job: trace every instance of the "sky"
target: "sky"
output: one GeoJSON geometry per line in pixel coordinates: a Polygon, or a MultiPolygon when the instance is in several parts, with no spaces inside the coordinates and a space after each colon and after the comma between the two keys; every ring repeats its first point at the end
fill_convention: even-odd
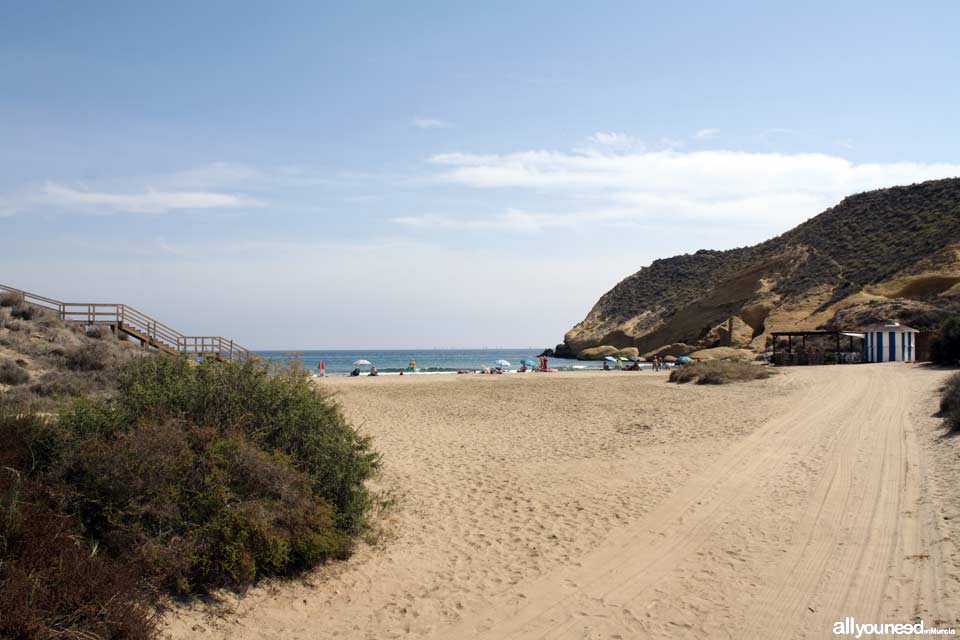
{"type": "Polygon", "coordinates": [[[660,2],[225,2],[0,1],[0,283],[68,301],[125,302],[188,334],[225,335],[253,349],[551,347],[617,282],[658,258],[696,251],[750,245],[783,232],[855,192],[960,174],[960,39],[960,4],[953,2],[664,3],[660,2]]]}

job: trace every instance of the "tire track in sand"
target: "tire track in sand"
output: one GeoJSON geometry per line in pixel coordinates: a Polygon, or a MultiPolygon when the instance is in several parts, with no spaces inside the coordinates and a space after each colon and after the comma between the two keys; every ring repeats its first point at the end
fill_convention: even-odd
{"type": "Polygon", "coordinates": [[[908,599],[936,614],[938,596],[926,586],[937,583],[933,562],[922,567],[908,557],[922,557],[931,546],[917,523],[921,518],[919,458],[910,419],[911,394],[924,392],[926,382],[911,381],[912,368],[893,364],[876,366],[819,368],[811,384],[789,409],[728,450],[635,525],[610,536],[600,548],[577,563],[519,587],[453,627],[441,630],[436,638],[511,638],[626,637],[638,634],[683,636],[684,627],[659,617],[658,602],[697,602],[698,612],[735,637],[820,637],[829,634],[832,622],[850,614],[866,621],[909,621],[914,612],[904,610],[908,599]],[[690,578],[695,570],[710,570],[718,555],[704,552],[735,545],[745,522],[762,531],[775,529],[774,519],[796,523],[788,532],[778,532],[786,544],[755,546],[737,578],[743,583],[743,610],[736,616],[690,578]],[[792,487],[793,499],[784,503],[771,487],[792,487]],[[896,619],[881,619],[881,615],[901,615],[896,619]]]}

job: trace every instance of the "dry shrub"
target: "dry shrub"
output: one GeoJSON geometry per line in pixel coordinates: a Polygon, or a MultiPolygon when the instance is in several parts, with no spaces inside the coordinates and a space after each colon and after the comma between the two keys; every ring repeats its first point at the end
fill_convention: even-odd
{"type": "Polygon", "coordinates": [[[960,362],[960,317],[951,317],[944,321],[933,336],[930,346],[930,356],[933,363],[944,365],[953,365],[960,362]]]}
{"type": "Polygon", "coordinates": [[[59,371],[50,371],[45,373],[30,386],[31,392],[42,398],[73,397],[78,397],[88,390],[88,386],[75,375],[59,371]]]}
{"type": "Polygon", "coordinates": [[[725,384],[733,382],[741,382],[768,378],[773,373],[769,367],[758,365],[743,361],[727,360],[712,360],[695,363],[691,363],[672,369],[668,381],[679,383],[695,382],[697,384],[725,384]]]}
{"type": "Polygon", "coordinates": [[[111,354],[106,346],[100,343],[90,343],[68,350],[65,354],[65,363],[67,368],[74,371],[81,371],[85,372],[94,371],[101,371],[105,369],[109,363],[111,354]]]}
{"type": "Polygon", "coordinates": [[[27,321],[31,321],[44,315],[46,310],[36,306],[28,304],[21,303],[12,307],[10,313],[13,318],[27,321]]]}
{"type": "Polygon", "coordinates": [[[940,410],[940,416],[945,419],[947,427],[953,432],[960,431],[960,372],[950,377],[941,391],[940,410]]]}
{"type": "Polygon", "coordinates": [[[86,337],[94,339],[102,339],[105,335],[109,334],[109,330],[108,330],[103,327],[99,326],[91,326],[85,328],[85,333],[86,337]]]}
{"type": "Polygon", "coordinates": [[[48,482],[47,474],[64,452],[66,440],[56,426],[39,418],[24,414],[22,408],[14,410],[0,406],[0,433],[4,446],[0,451],[0,638],[100,638],[146,640],[157,636],[158,610],[156,592],[138,578],[135,566],[99,554],[84,535],[79,521],[63,510],[64,499],[57,484],[48,482]]]}
{"type": "Polygon", "coordinates": [[[157,616],[153,597],[137,576],[135,569],[107,558],[93,555],[81,537],[78,522],[56,510],[56,502],[34,483],[17,479],[7,468],[0,472],[0,507],[3,517],[0,532],[0,638],[54,638],[58,637],[148,639],[157,636],[157,616]]]}
{"type": "Polygon", "coordinates": [[[0,295],[0,307],[13,307],[23,303],[23,296],[21,293],[13,292],[8,292],[0,295]]]}
{"type": "Polygon", "coordinates": [[[15,386],[27,383],[31,379],[29,374],[23,367],[12,361],[3,359],[0,363],[0,384],[15,386]]]}

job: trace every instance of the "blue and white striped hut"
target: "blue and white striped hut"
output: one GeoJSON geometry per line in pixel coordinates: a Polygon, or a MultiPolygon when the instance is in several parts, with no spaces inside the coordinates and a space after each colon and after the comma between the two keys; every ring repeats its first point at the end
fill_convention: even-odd
{"type": "Polygon", "coordinates": [[[916,336],[919,332],[912,328],[892,321],[888,321],[881,325],[873,325],[863,329],[865,337],[865,362],[888,362],[893,361],[916,362],[916,336]]]}

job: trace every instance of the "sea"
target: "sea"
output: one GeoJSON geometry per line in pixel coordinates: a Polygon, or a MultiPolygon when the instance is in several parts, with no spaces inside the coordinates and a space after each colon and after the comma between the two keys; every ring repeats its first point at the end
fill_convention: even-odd
{"type": "MultiPolygon", "coordinates": [[[[528,359],[537,362],[539,351],[532,349],[491,349],[385,350],[344,350],[292,351],[275,350],[257,352],[261,357],[282,367],[297,359],[309,370],[316,371],[320,362],[324,362],[326,375],[348,375],[355,367],[354,362],[361,360],[369,361],[382,374],[398,374],[402,371],[406,374],[410,362],[415,360],[418,374],[448,374],[463,370],[474,371],[495,367],[497,359],[507,361],[511,365],[502,367],[509,372],[521,368],[521,360],[528,359]]],[[[549,358],[549,366],[560,371],[597,370],[602,368],[602,362],[588,362],[556,358],[549,358]]],[[[369,370],[369,366],[363,365],[359,367],[364,373],[369,370]]]]}

